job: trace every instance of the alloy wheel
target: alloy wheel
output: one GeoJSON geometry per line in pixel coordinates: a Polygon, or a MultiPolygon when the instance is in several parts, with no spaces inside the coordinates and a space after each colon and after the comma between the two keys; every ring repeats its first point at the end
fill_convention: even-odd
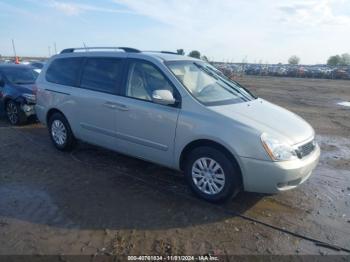
{"type": "Polygon", "coordinates": [[[17,124],[19,117],[18,112],[19,114],[16,104],[11,101],[7,103],[6,110],[7,116],[8,118],[12,125],[13,124],[17,124]]]}
{"type": "Polygon", "coordinates": [[[66,127],[64,125],[60,120],[57,119],[53,121],[51,125],[51,132],[53,139],[55,142],[57,144],[61,146],[65,144],[66,143],[67,135],[66,127]]]}
{"type": "Polygon", "coordinates": [[[199,190],[206,194],[212,195],[217,194],[222,191],[225,185],[225,175],[223,169],[219,163],[213,159],[208,157],[198,158],[193,164],[192,167],[192,178],[195,185],[199,190]]]}

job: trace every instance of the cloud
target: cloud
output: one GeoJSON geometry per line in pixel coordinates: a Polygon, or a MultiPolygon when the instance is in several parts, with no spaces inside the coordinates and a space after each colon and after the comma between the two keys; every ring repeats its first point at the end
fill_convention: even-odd
{"type": "MultiPolygon", "coordinates": [[[[168,0],[164,1],[160,0],[113,0],[117,4],[123,6],[139,15],[157,22],[156,28],[164,27],[164,33],[168,30],[169,37],[175,36],[179,37],[178,41],[192,41],[195,39],[198,41],[205,42],[209,45],[215,45],[219,42],[226,41],[231,41],[240,36],[245,36],[251,38],[250,33],[242,28],[260,27],[252,23],[253,19],[249,18],[246,10],[265,9],[255,6],[254,2],[261,0],[246,1],[244,0],[237,0],[233,1],[229,0],[168,0]]],[[[254,18],[259,18],[260,14],[254,14],[254,18]]]]}
{"type": "Polygon", "coordinates": [[[165,24],[184,28],[190,26],[196,28],[203,26],[210,27],[214,24],[225,27],[229,25],[234,26],[237,24],[237,18],[242,18],[248,23],[256,18],[265,16],[265,21],[283,21],[292,25],[315,26],[325,25],[326,26],[345,26],[350,25],[350,15],[338,14],[334,13],[334,8],[340,6],[350,12],[349,6],[347,0],[286,0],[282,1],[266,0],[250,0],[252,1],[233,0],[188,0],[184,1],[178,0],[169,0],[165,1],[161,0],[114,0],[115,3],[126,7],[134,12],[165,24]]]}
{"type": "Polygon", "coordinates": [[[139,1],[125,0],[115,0],[116,3],[121,4],[125,6],[129,9],[139,14],[168,25],[179,26],[191,25],[192,26],[197,22],[201,15],[200,13],[203,9],[199,6],[201,2],[194,0],[196,1],[183,1],[169,0],[165,1],[151,0],[143,0],[139,1]],[[193,11],[197,9],[199,11],[194,15],[193,11]]]}
{"type": "MultiPolygon", "coordinates": [[[[282,61],[287,59],[293,52],[306,58],[302,61],[313,60],[312,56],[317,56],[315,46],[327,48],[327,52],[331,51],[329,47],[331,39],[340,38],[342,42],[338,44],[338,48],[344,48],[346,40],[350,40],[348,36],[343,32],[350,24],[350,17],[336,12],[334,8],[350,11],[345,0],[253,0],[249,1],[239,0],[136,0],[112,0],[117,4],[140,15],[157,22],[153,27],[148,29],[148,36],[152,39],[162,39],[153,44],[185,48],[187,52],[194,47],[210,56],[241,61],[247,54],[250,61],[255,60],[282,61]]],[[[326,54],[318,54],[322,56],[326,54]]]]}
{"type": "Polygon", "coordinates": [[[14,4],[13,3],[9,4],[5,2],[0,1],[0,9],[2,14],[14,14],[28,17],[32,18],[36,18],[37,16],[37,14],[30,11],[26,9],[21,6],[14,4]]]}
{"type": "Polygon", "coordinates": [[[28,5],[34,3],[36,12],[29,12],[30,8],[11,3],[5,5],[0,1],[0,6],[7,15],[19,14],[21,18],[26,18],[29,27],[34,18],[40,20],[47,16],[45,23],[37,23],[36,26],[42,28],[47,27],[46,37],[60,39],[66,45],[72,45],[76,39],[81,39],[98,44],[112,42],[117,42],[147,50],[175,50],[183,47],[187,53],[195,48],[212,59],[240,61],[247,56],[249,61],[285,62],[291,54],[295,54],[301,57],[303,62],[310,63],[322,61],[334,53],[349,52],[350,37],[348,30],[350,23],[350,9],[349,0],[230,0],[107,0],[103,1],[81,0],[25,0],[28,5]],[[72,37],[67,37],[66,31],[67,25],[78,32],[72,37]],[[132,14],[120,16],[119,13],[132,14]],[[90,30],[84,30],[88,24],[90,30]],[[69,19],[61,18],[66,15],[69,19]]]}
{"type": "Polygon", "coordinates": [[[115,9],[105,8],[98,6],[94,5],[80,4],[69,2],[64,2],[52,0],[51,2],[50,0],[49,6],[66,15],[71,16],[76,16],[86,12],[95,12],[116,13],[122,13],[133,14],[135,13],[129,10],[115,9]]]}
{"type": "Polygon", "coordinates": [[[253,50],[262,42],[263,34],[262,26],[269,20],[262,16],[266,13],[267,8],[263,0],[254,0],[250,1],[240,0],[169,0],[165,1],[159,0],[113,0],[119,6],[123,6],[146,18],[157,22],[151,28],[147,28],[149,39],[161,39],[146,48],[185,48],[188,52],[193,49],[197,49],[210,56],[241,61],[248,54],[247,49],[253,50]]]}
{"type": "Polygon", "coordinates": [[[63,13],[67,15],[77,15],[83,12],[85,10],[80,6],[75,4],[59,2],[53,1],[51,5],[54,8],[63,13]]]}
{"type": "Polygon", "coordinates": [[[296,25],[311,26],[350,26],[350,15],[345,15],[335,14],[334,9],[337,5],[341,5],[346,2],[343,0],[306,0],[308,1],[299,2],[292,4],[278,7],[279,10],[284,14],[283,21],[292,24],[296,25]]]}

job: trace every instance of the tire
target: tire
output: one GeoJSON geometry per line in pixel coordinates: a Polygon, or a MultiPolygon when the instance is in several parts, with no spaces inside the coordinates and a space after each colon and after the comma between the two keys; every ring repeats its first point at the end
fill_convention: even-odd
{"type": "Polygon", "coordinates": [[[76,142],[76,140],[72,132],[69,124],[65,117],[60,113],[54,113],[50,118],[48,122],[48,127],[51,140],[54,145],[58,150],[63,151],[68,151],[72,150],[76,142]]]}
{"type": "Polygon", "coordinates": [[[241,175],[239,167],[234,160],[226,156],[226,154],[217,149],[210,147],[198,147],[191,151],[187,157],[184,170],[186,179],[190,187],[195,194],[206,201],[213,202],[222,202],[237,195],[241,188],[241,175]],[[214,183],[216,187],[215,189],[214,183]]]}
{"type": "Polygon", "coordinates": [[[13,125],[22,125],[26,123],[27,122],[27,118],[25,114],[22,110],[19,104],[13,101],[14,100],[10,100],[6,102],[5,109],[7,118],[9,122],[13,125]]]}

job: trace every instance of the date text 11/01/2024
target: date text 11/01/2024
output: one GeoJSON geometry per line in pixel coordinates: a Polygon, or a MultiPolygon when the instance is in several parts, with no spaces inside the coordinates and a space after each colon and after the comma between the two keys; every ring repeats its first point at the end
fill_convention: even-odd
{"type": "Polygon", "coordinates": [[[156,256],[150,255],[148,256],[146,255],[142,256],[128,256],[128,261],[217,261],[220,259],[216,256],[209,255],[189,256],[178,256],[174,255],[162,256],[154,255],[156,256]]]}

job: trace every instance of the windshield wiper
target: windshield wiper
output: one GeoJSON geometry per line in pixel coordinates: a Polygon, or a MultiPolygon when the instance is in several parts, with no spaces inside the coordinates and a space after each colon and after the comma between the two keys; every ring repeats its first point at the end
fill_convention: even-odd
{"type": "MultiPolygon", "coordinates": [[[[224,79],[216,73],[212,71],[212,70],[197,63],[194,63],[197,67],[214,78],[215,79],[223,82],[228,85],[238,93],[238,94],[242,95],[241,98],[246,101],[252,101],[250,100],[252,99],[247,96],[240,90],[236,87],[234,86],[226,80],[224,79]]],[[[226,90],[230,92],[232,94],[237,95],[231,92],[233,91],[220,84],[220,82],[218,84],[226,90]]]]}
{"type": "Polygon", "coordinates": [[[251,92],[246,88],[242,86],[242,85],[235,81],[229,78],[219,70],[212,66],[207,69],[213,71],[226,81],[225,82],[231,86],[233,84],[238,86],[246,92],[252,97],[255,99],[259,98],[251,92]],[[214,68],[211,68],[212,67],[214,68]]]}

